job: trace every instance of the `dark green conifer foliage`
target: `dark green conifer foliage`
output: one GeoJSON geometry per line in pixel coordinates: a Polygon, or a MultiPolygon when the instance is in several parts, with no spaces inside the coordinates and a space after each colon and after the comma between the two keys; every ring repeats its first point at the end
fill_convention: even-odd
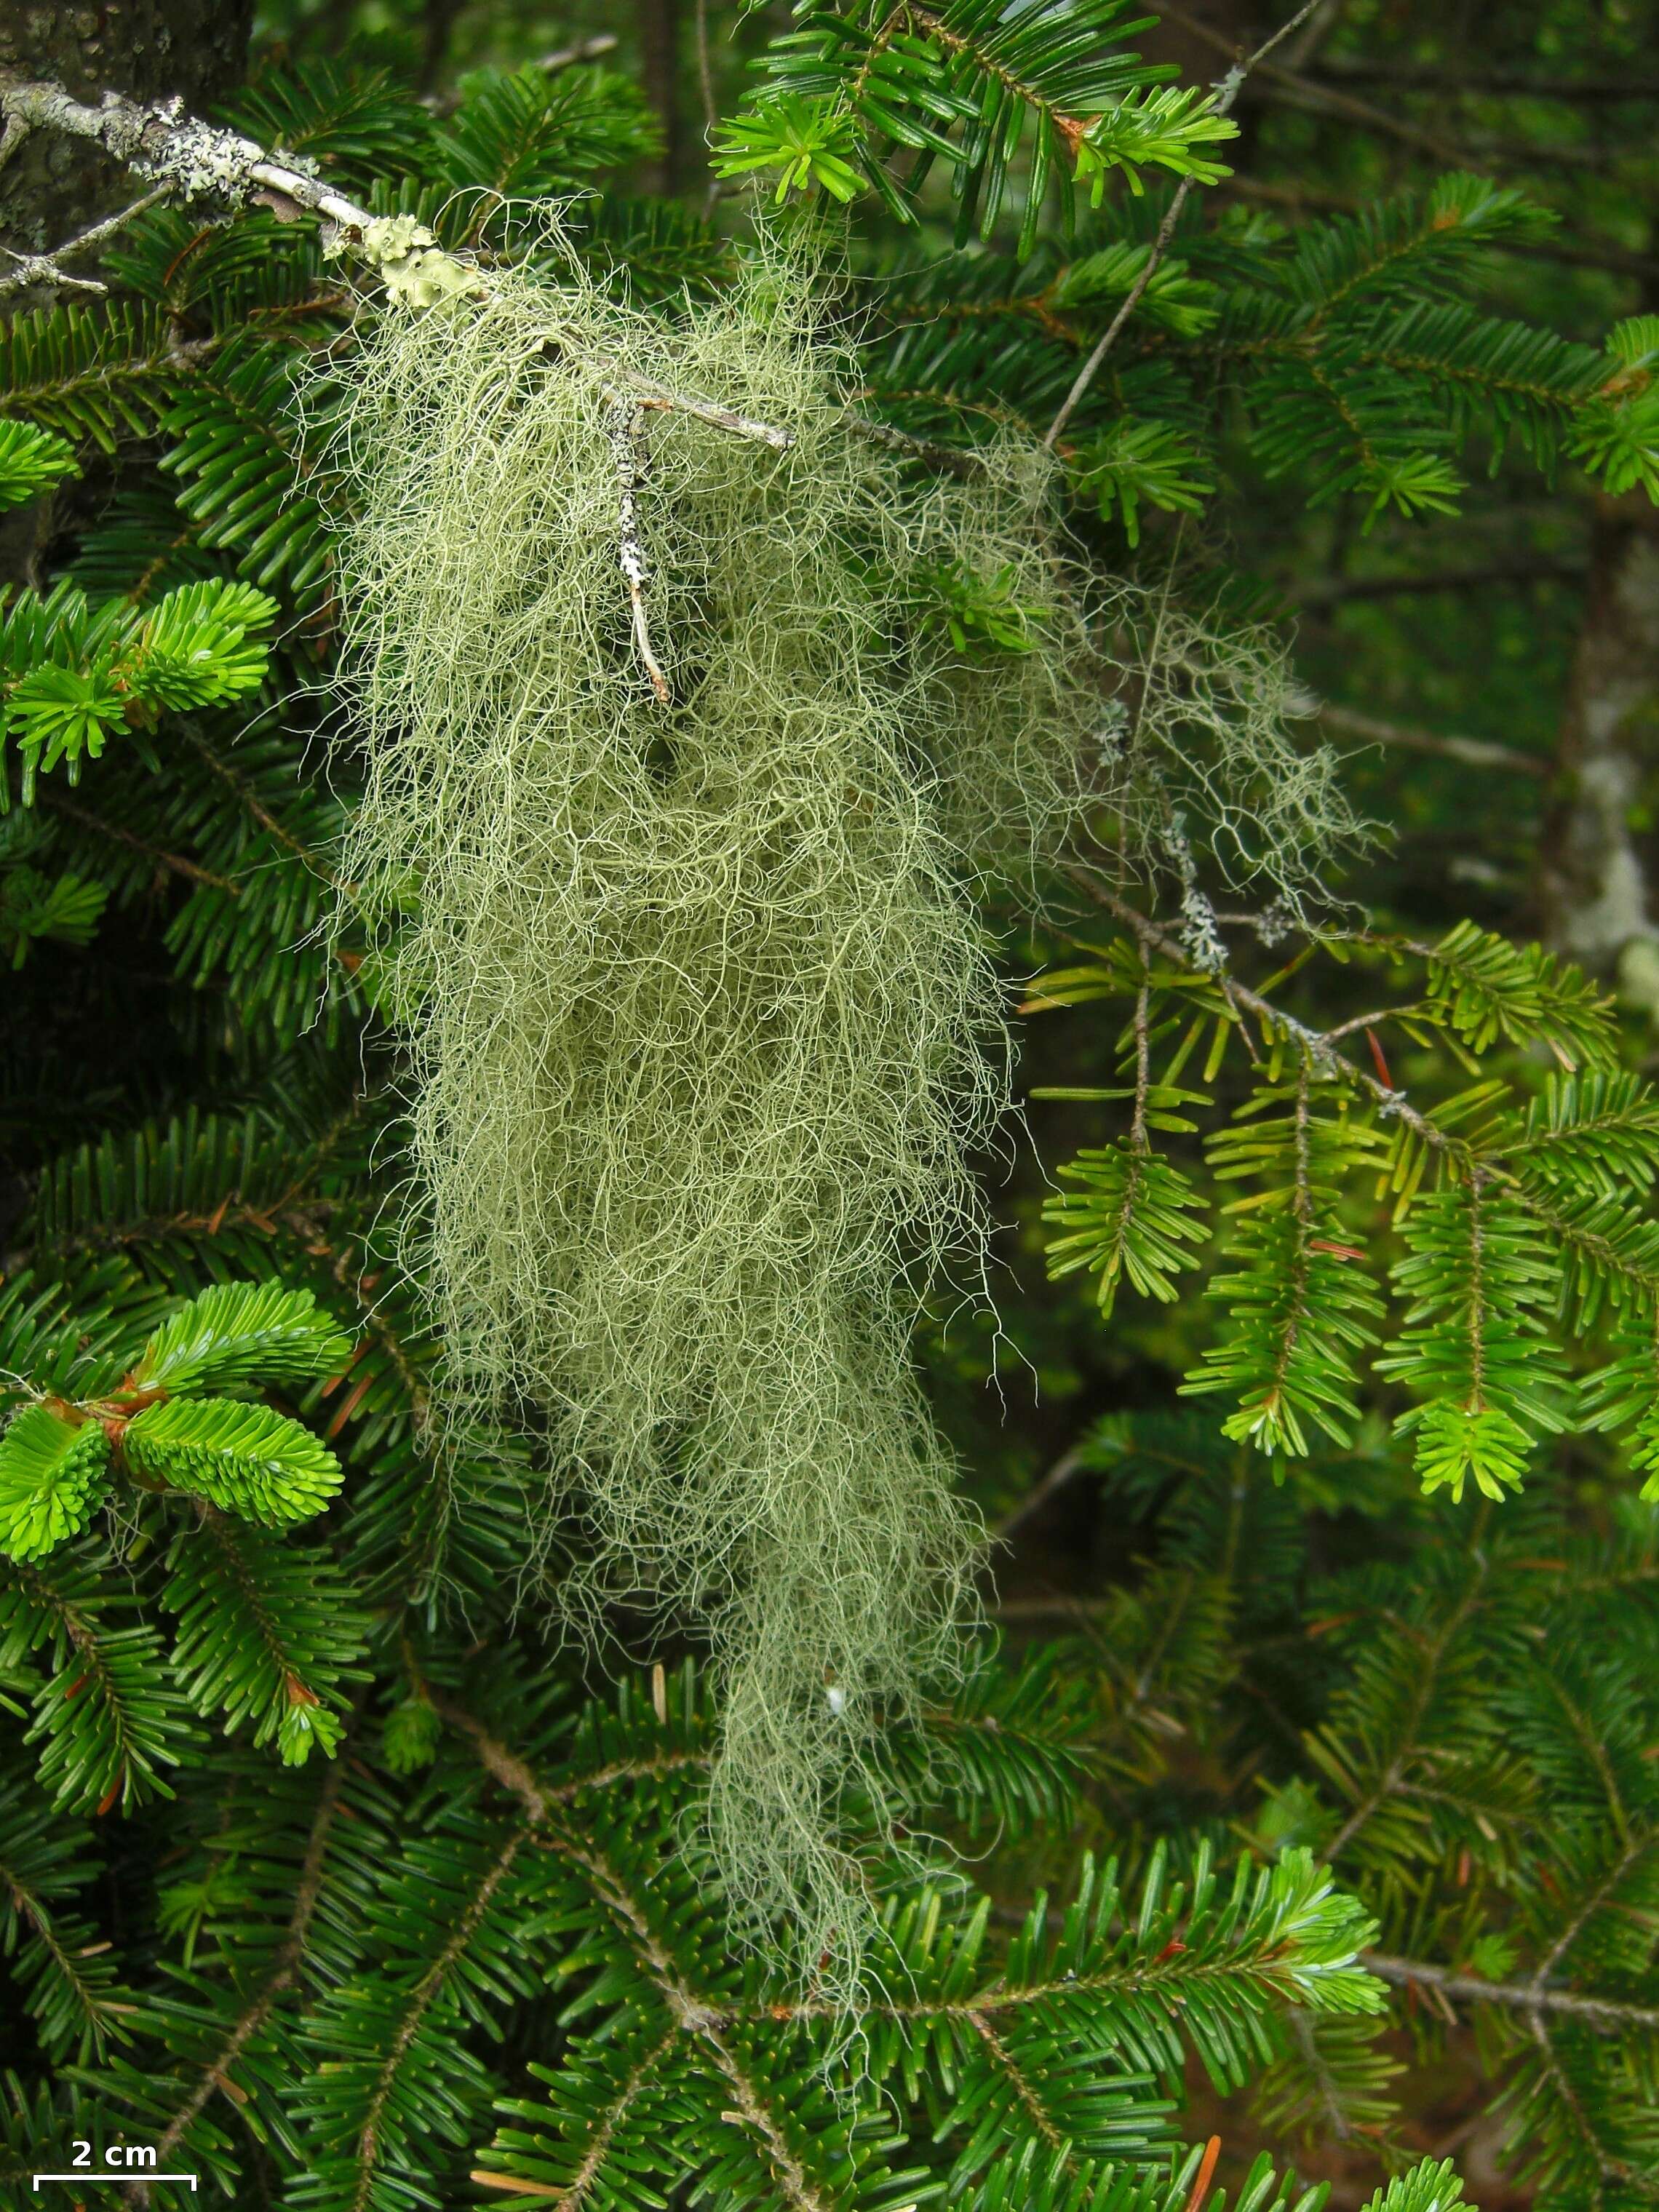
{"type": "MultiPolygon", "coordinates": [[[[1103,1082],[1065,1087],[1091,1123],[1048,1208],[1054,1273],[1092,1280],[1115,1328],[1137,1300],[1211,1312],[1181,1411],[1106,1419],[1071,1455],[1144,1554],[1064,1638],[988,1662],[955,1696],[896,1720],[841,1821],[870,1879],[877,1923],[860,1993],[827,1992],[726,1907],[697,1848],[718,1715],[698,1670],[622,1654],[605,1684],[515,1607],[528,1523],[545,1484],[535,1436],[435,1438],[424,1293],[396,1264],[398,1064],[368,937],[328,932],[357,769],[325,736],[339,630],[336,480],[293,395],[380,299],[307,216],[214,204],[151,207],[103,252],[106,298],[63,290],[0,334],[0,502],[94,488],[0,611],[0,942],[11,992],[1,1051],[0,1914],[8,1988],[0,2203],[34,2204],[29,2178],[77,2137],[146,2144],[237,2203],[368,2212],[466,2204],[1067,2212],[1316,2212],[1291,2169],[1303,2140],[1374,2142],[1379,2212],[1455,2212],[1451,2165],[1418,2156],[1403,2081],[1468,2016],[1540,2207],[1624,2212],[1659,2198],[1655,1521],[1635,1492],[1659,1480],[1659,1110],[1584,977],[1468,922],[1423,940],[1329,904],[1260,832],[1267,658],[1229,694],[1203,649],[1202,519],[1247,472],[1370,517],[1446,508],[1470,454],[1652,492],[1659,326],[1638,315],[1591,345],[1484,310],[1485,255],[1543,235],[1523,195],[1474,175],[1292,226],[1205,203],[1233,143],[1222,103],[1142,61],[1122,0],[803,5],[718,143],[718,166],[786,204],[807,195],[902,241],[859,321],[861,411],[924,482],[1014,418],[1044,436],[1093,349],[1111,343],[1054,443],[1085,556],[1154,615],[1138,679],[1102,703],[1102,754],[1151,763],[1135,787],[1138,876],[1067,854],[1042,886],[1046,970],[1027,997],[1033,1025],[1099,1024],[1103,1082]],[[1592,1532],[1557,1474],[1603,1431],[1631,1464],[1592,1532]],[[1189,2139],[1195,2094],[1275,2147],[1254,2159],[1189,2139]],[[1223,732],[1246,746],[1196,798],[1176,781],[1223,732]],[[882,1843],[896,1802],[932,1804],[938,1833],[882,1843]]],[[[671,320],[731,285],[740,227],[626,191],[656,127],[625,76],[483,72],[435,114],[392,70],[347,59],[265,71],[228,119],[456,252],[539,254],[671,320]],[[558,246],[502,202],[575,194],[558,246]]],[[[999,577],[944,571],[936,617],[963,659],[1024,651],[1040,615],[999,577]]]]}

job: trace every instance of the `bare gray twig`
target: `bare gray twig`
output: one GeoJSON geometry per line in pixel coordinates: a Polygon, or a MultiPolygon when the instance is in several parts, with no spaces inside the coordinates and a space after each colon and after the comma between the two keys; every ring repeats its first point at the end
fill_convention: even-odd
{"type": "Polygon", "coordinates": [[[1551,772],[1548,760],[1498,743],[1455,734],[1441,734],[1383,720],[1346,708],[1327,704],[1319,709],[1319,720],[1328,731],[1397,749],[1411,750],[1454,760],[1470,766],[1542,778],[1551,772]]]}
{"type": "Polygon", "coordinates": [[[995,1542],[1006,1542],[1017,1529],[1035,1515],[1084,1468],[1085,1455],[1080,1445],[1067,1450],[1050,1467],[1035,1486],[997,1523],[992,1532],[995,1542]]]}
{"type": "MultiPolygon", "coordinates": [[[[1437,161],[1455,164],[1465,160],[1468,152],[1407,119],[1328,86],[1321,85],[1280,64],[1266,64],[1266,55],[1302,20],[1299,16],[1253,57],[1244,69],[1244,76],[1261,70],[1256,94],[1356,122],[1413,146],[1437,161]]],[[[1163,15],[1218,53],[1232,51],[1224,33],[1187,13],[1172,0],[1164,0],[1163,15]]]]}
{"type": "Polygon", "coordinates": [[[668,707],[672,702],[671,687],[653,649],[647,614],[646,587],[649,572],[639,532],[636,495],[646,481],[641,447],[645,410],[636,400],[613,398],[607,426],[616,464],[619,502],[618,529],[618,566],[628,585],[635,643],[659,705],[668,707]]]}
{"type": "MultiPolygon", "coordinates": [[[[539,57],[530,65],[545,75],[556,74],[570,66],[594,62],[615,52],[619,41],[614,33],[603,33],[582,39],[539,57]]],[[[424,98],[421,104],[431,112],[441,117],[453,113],[461,102],[458,90],[424,98]]]]}
{"type": "Polygon", "coordinates": [[[1528,1981],[1522,1984],[1498,1983],[1428,1963],[1375,1953],[1362,1954],[1361,1964],[1380,1978],[1399,1987],[1421,1986],[1449,1998],[1490,2003],[1528,2013],[1550,2013],[1579,2019],[1590,2026],[1609,2031],[1632,2027],[1659,2031],[1659,2008],[1590,1996],[1528,1981]]]}
{"type": "Polygon", "coordinates": [[[58,265],[65,258],[94,248],[115,234],[142,213],[167,197],[168,187],[159,185],[124,209],[94,223],[59,246],[40,254],[15,254],[6,249],[15,266],[0,273],[0,295],[41,284],[104,294],[108,288],[99,280],[71,276],[58,265]]]}
{"type": "MultiPolygon", "coordinates": [[[[1164,256],[1193,186],[1191,176],[1182,177],[1157,233],[1148,258],[1108,326],[1079,370],[1046,434],[1044,443],[1052,450],[1089,390],[1121,332],[1141,300],[1164,256]]],[[[1306,0],[1296,14],[1246,59],[1236,62],[1216,86],[1216,112],[1224,114],[1231,109],[1249,75],[1285,40],[1328,3],[1326,0],[1306,0]]]]}

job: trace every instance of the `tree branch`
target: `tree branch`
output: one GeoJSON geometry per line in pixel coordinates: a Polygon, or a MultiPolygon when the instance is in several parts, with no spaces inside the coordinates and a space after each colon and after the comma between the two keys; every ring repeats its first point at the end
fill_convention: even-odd
{"type": "MultiPolygon", "coordinates": [[[[347,1763],[347,1748],[343,1743],[325,1773],[308,1838],[288,1927],[270,1967],[229,2028],[214,2056],[200,2070],[194,2087],[156,2142],[157,2161],[164,2166],[213,2095],[227,2088],[228,2070],[262,2027],[278,2000],[297,1979],[307,1936],[319,1899],[328,1839],[339,1809],[347,1763]]],[[[149,2184],[141,2183],[132,2186],[132,2200],[141,2208],[149,2205],[149,2184]]]]}
{"type": "MultiPolygon", "coordinates": [[[[1557,240],[1498,236],[1486,241],[1485,251],[1515,257],[1543,260],[1564,265],[1594,268],[1650,282],[1659,279],[1659,260],[1606,242],[1568,245],[1557,240]]],[[[1348,196],[1322,191],[1301,185],[1232,175],[1220,180],[1213,189],[1219,194],[1256,204],[1285,208],[1294,213],[1311,212],[1354,214],[1364,204],[1348,196]]]]}
{"type": "MultiPolygon", "coordinates": [[[[211,773],[228,787],[258,828],[301,860],[309,872],[349,897],[355,890],[333,873],[318,855],[294,836],[264,805],[246,779],[228,764],[191,722],[183,724],[187,741],[211,773]]],[[[239,887],[230,884],[230,888],[240,895],[239,887]]]]}
{"type": "MultiPolygon", "coordinates": [[[[1214,977],[1216,985],[1237,1013],[1242,1010],[1271,1028],[1287,1033],[1322,1067],[1341,1077],[1378,1103],[1387,1114],[1399,1117],[1424,1143],[1439,1152],[1461,1152],[1457,1140],[1441,1130],[1378,1078],[1337,1050],[1324,1033],[1309,1028],[1224,970],[1214,977]]],[[[1096,903],[1114,915],[1142,945],[1184,970],[1191,965],[1188,953],[1176,933],[1139,912],[1083,866],[1074,865],[1065,869],[1068,878],[1096,903]]]]}
{"type": "Polygon", "coordinates": [[[601,2173],[612,2142],[630,2108],[677,2039],[678,2026],[672,2028],[635,2066],[605,2109],[568,2184],[557,2188],[521,2180],[504,2172],[479,2168],[472,2171],[468,2178],[482,2186],[508,2193],[558,2201],[570,2212],[577,2212],[601,2173]]]}
{"type": "Polygon", "coordinates": [[[1551,773],[1549,761],[1498,743],[1461,735],[1433,732],[1378,719],[1341,706],[1324,704],[1317,710],[1321,726],[1336,734],[1398,749],[1411,750],[1449,759],[1474,767],[1542,778],[1551,773]]]}
{"type": "Polygon", "coordinates": [[[42,254],[9,254],[15,266],[0,273],[0,296],[36,285],[53,285],[103,295],[108,289],[100,280],[68,276],[58,264],[65,258],[91,250],[115,234],[142,213],[167,197],[168,187],[158,186],[123,210],[93,224],[61,246],[42,254]]]}
{"type": "Polygon", "coordinates": [[[1418,1638],[1421,1662],[1398,1745],[1385,1770],[1354,1806],[1336,1835],[1319,1855],[1322,1863],[1334,1866],[1338,1857],[1403,1783],[1409,1762],[1419,1752],[1418,1734],[1431,1708],[1442,1662],[1467,1621],[1483,1601],[1491,1570],[1490,1560],[1476,1541],[1474,1577],[1455,1607],[1434,1636],[1418,1638]]]}
{"type": "Polygon", "coordinates": [[[564,1856],[586,1875],[598,1898],[609,1910],[635,1948],[640,1962],[656,1984],[678,2029],[698,2040],[711,2057],[732,2094],[738,2117],[759,2137],[785,2202],[796,2212],[830,2212],[825,2198],[799,2161],[778,2124],[724,2032],[724,2016],[702,2002],[686,1984],[647,1919],[644,1910],[608,1859],[574,1838],[561,1838],[564,1856]]]}
{"type": "Polygon", "coordinates": [[[529,1765],[485,1728],[483,1723],[456,1702],[445,1698],[423,1682],[421,1686],[441,1720],[470,1739],[485,1771],[520,1801],[532,1826],[538,1828],[546,1819],[550,1800],[529,1765]]]}
{"type": "Polygon", "coordinates": [[[1633,2028],[1659,2031],[1659,2008],[1590,1996],[1534,1984],[1498,1983],[1424,1962],[1376,1953],[1361,1954],[1361,1963],[1379,1978],[1401,1988],[1419,1985],[1433,1989],[1448,1998],[1489,2003],[1526,2013],[1547,2013],[1577,2019],[1610,2033],[1633,2028]]]}
{"type": "Polygon", "coordinates": [[[848,411],[843,417],[848,428],[870,442],[910,458],[924,460],[964,481],[980,474],[984,465],[972,448],[942,446],[876,419],[848,411]]]}
{"type": "MultiPolygon", "coordinates": [[[[1246,76],[1258,79],[1253,98],[1277,96],[1283,100],[1355,122],[1410,144],[1440,161],[1458,165],[1466,161],[1465,152],[1453,144],[1371,104],[1318,83],[1284,66],[1266,62],[1267,54],[1278,41],[1277,37],[1252,57],[1239,81],[1241,88],[1246,76]]],[[[1213,51],[1231,56],[1237,50],[1224,34],[1188,14],[1171,0],[1164,0],[1160,14],[1213,51]]]]}
{"type": "MultiPolygon", "coordinates": [[[[106,2015],[128,2014],[136,2008],[106,1996],[84,1978],[79,1961],[88,1954],[84,1948],[68,1949],[59,1936],[52,1913],[43,1900],[10,1867],[0,1863],[0,1890],[9,1897],[14,1922],[23,1924],[49,1958],[62,1979],[73,1992],[85,2032],[89,2034],[96,2054],[101,2058],[105,2055],[106,2015]]],[[[95,1948],[106,1950],[111,1947],[106,1942],[95,1948]]]]}
{"type": "MultiPolygon", "coordinates": [[[[556,74],[570,66],[593,62],[614,52],[619,42],[615,33],[603,33],[577,40],[539,57],[530,65],[547,75],[556,74]]],[[[430,112],[441,118],[450,115],[461,103],[461,94],[458,89],[441,94],[431,94],[422,99],[422,105],[430,112]]]]}
{"type": "Polygon", "coordinates": [[[1440,70],[1433,65],[1344,57],[1319,61],[1309,72],[1316,76],[1361,83],[1376,83],[1438,93],[1480,96],[1520,96],[1554,102],[1622,103],[1659,100],[1659,79],[1543,79],[1513,71],[1462,72],[1440,70]]]}
{"type": "Polygon", "coordinates": [[[1395,576],[1334,576],[1319,579],[1291,592],[1297,606],[1314,611],[1352,601],[1485,589],[1496,584],[1581,583],[1589,572],[1583,562],[1527,557],[1463,568],[1432,570],[1395,576]]]}
{"type": "MultiPolygon", "coordinates": [[[[185,115],[177,102],[144,106],[109,94],[98,109],[76,100],[56,83],[0,76],[0,111],[8,149],[35,130],[51,130],[93,141],[137,173],[158,179],[140,206],[164,198],[211,197],[234,204],[264,204],[288,220],[304,211],[319,216],[380,271],[435,247],[420,246],[403,254],[374,249],[386,239],[379,217],[308,172],[270,157],[254,142],[185,115]]],[[[678,412],[733,435],[785,452],[795,443],[793,432],[698,397],[665,388],[611,355],[589,360],[596,373],[620,384],[644,410],[678,412]]],[[[972,452],[936,445],[848,409],[841,418],[849,433],[963,477],[976,474],[981,464],[972,452]]],[[[491,289],[490,273],[471,255],[459,253],[442,257],[471,276],[470,294],[487,299],[491,289]]],[[[599,38],[548,58],[544,68],[586,58],[608,46],[599,38]]],[[[547,343],[575,349],[576,334],[554,325],[547,343]]]]}
{"type": "Polygon", "coordinates": [[[469,1739],[486,1771],[523,1804],[533,1827],[543,1827],[555,1808],[568,1804],[590,1790],[607,1789],[620,1784],[657,1778],[672,1772],[707,1767],[708,1754],[672,1748],[654,1759],[619,1760],[549,1785],[516,1753],[496,1736],[474,1715],[457,1701],[423,1682],[422,1687],[441,1719],[469,1739]]]}
{"type": "MultiPolygon", "coordinates": [[[[1194,183],[1190,173],[1181,179],[1158,229],[1146,260],[1108,326],[1079,370],[1045,435],[1044,445],[1053,449],[1096,378],[1121,332],[1139,303],[1170,245],[1194,183]]],[[[1328,0],[1306,0],[1295,15],[1244,60],[1233,59],[1233,65],[1216,86],[1215,112],[1224,115],[1232,107],[1245,81],[1269,54],[1327,3],[1328,0]]],[[[1196,32],[1201,27],[1187,21],[1178,9],[1166,6],[1164,13],[1196,32]]],[[[1232,56],[1235,51],[1225,39],[1204,32],[1208,40],[1232,56]]]]}
{"type": "Polygon", "coordinates": [[[55,789],[43,787],[39,793],[39,802],[51,811],[103,837],[123,845],[154,860],[159,867],[190,880],[222,891],[235,899],[242,896],[240,884],[150,842],[120,825],[108,822],[55,789]]]}
{"type": "Polygon", "coordinates": [[[521,1847],[534,1832],[527,1823],[511,1831],[471,1896],[445,1945],[421,1979],[409,1993],[408,2004],[382,2061],[356,2148],[356,2183],[349,2212],[368,2212],[380,2154],[381,2124],[402,2064],[425,2016],[477,1931],[502,1884],[507,1880],[521,1847]]]}
{"type": "MultiPolygon", "coordinates": [[[[185,114],[178,102],[144,106],[108,94],[97,109],[76,100],[57,83],[0,76],[0,109],[10,143],[33,131],[48,130],[92,141],[139,175],[155,179],[155,197],[216,199],[234,204],[274,204],[278,214],[317,213],[379,269],[392,269],[436,247],[423,244],[392,250],[381,219],[307,171],[271,158],[255,143],[232,131],[217,129],[185,114]]],[[[608,356],[594,366],[635,393],[644,406],[680,411],[733,434],[785,450],[794,441],[792,433],[690,395],[670,392],[608,356]]],[[[474,296],[489,297],[492,277],[471,256],[442,256],[466,274],[474,296]]],[[[549,343],[569,343],[575,335],[554,326],[549,343]]]]}
{"type": "Polygon", "coordinates": [[[994,1542],[1006,1542],[1017,1529],[1036,1513],[1085,1468],[1085,1452],[1080,1445],[1071,1448],[1052,1465],[1033,1488],[996,1524],[991,1533],[994,1542]]]}

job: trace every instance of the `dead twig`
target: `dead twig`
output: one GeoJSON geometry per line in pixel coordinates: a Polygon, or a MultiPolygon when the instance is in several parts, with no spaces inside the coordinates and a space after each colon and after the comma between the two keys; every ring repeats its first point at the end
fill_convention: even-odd
{"type": "Polygon", "coordinates": [[[19,254],[5,249],[14,266],[0,273],[0,296],[38,285],[76,289],[103,295],[108,288],[98,279],[72,276],[61,268],[62,260],[100,246],[137,216],[167,196],[167,186],[158,186],[122,210],[94,223],[59,246],[40,254],[19,254]]]}
{"type": "Polygon", "coordinates": [[[1079,1445],[1070,1449],[1055,1461],[1033,1488],[996,1524],[992,1533],[995,1541],[1006,1544],[1018,1528],[1037,1513],[1085,1467],[1085,1454],[1079,1445]]]}
{"type": "Polygon", "coordinates": [[[1383,720],[1346,708],[1328,704],[1320,708],[1318,719],[1328,732],[1393,748],[1415,750],[1456,761],[1469,766],[1541,778],[1551,773],[1548,761],[1503,744],[1455,734],[1442,734],[1383,720]]]}
{"type": "Polygon", "coordinates": [[[612,398],[607,426],[615,460],[618,489],[618,566],[628,585],[635,643],[659,705],[672,705],[671,687],[653,649],[647,614],[646,589],[649,571],[639,532],[637,495],[647,481],[641,445],[644,425],[645,407],[635,400],[612,398]]]}
{"type": "MultiPolygon", "coordinates": [[[[1120,334],[1142,298],[1167,251],[1192,188],[1191,175],[1182,178],[1164,215],[1146,262],[1107,328],[1080,369],[1045,435],[1044,445],[1053,449],[1095,380],[1120,334]]],[[[1216,86],[1215,112],[1224,114],[1230,111],[1247,78],[1283,40],[1288,38],[1327,3],[1327,0],[1306,0],[1295,15],[1247,58],[1235,63],[1216,86]]],[[[1183,21],[1177,10],[1166,7],[1163,12],[1183,21]]]]}
{"type": "Polygon", "coordinates": [[[1605,2033],[1632,2029],[1659,2031],[1659,2008],[1593,1996],[1539,1984],[1534,1978],[1521,1984],[1501,1983],[1425,1962],[1370,1952],[1361,1954],[1361,1963],[1371,1973],[1396,1987],[1428,1989],[1443,1999],[1487,2003],[1528,2014],[1545,2013],[1577,2019],[1605,2033]]]}
{"type": "MultiPolygon", "coordinates": [[[[530,66],[546,75],[556,74],[571,66],[594,62],[615,52],[619,42],[615,33],[603,33],[582,39],[538,58],[530,66]]],[[[421,103],[430,113],[441,118],[452,114],[461,103],[461,95],[457,89],[442,94],[426,96],[421,103]]]]}

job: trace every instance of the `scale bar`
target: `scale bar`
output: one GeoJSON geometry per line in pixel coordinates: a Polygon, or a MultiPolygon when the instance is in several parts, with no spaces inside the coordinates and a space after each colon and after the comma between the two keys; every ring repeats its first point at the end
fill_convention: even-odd
{"type": "Polygon", "coordinates": [[[82,2185],[116,2185],[170,2181],[188,2183],[192,2193],[196,2192],[198,2177],[194,2173],[158,2172],[147,2167],[118,2173],[100,2173],[85,2170],[57,2173],[37,2173],[31,2176],[31,2187],[37,2188],[42,2182],[66,2182],[82,2185]]]}

